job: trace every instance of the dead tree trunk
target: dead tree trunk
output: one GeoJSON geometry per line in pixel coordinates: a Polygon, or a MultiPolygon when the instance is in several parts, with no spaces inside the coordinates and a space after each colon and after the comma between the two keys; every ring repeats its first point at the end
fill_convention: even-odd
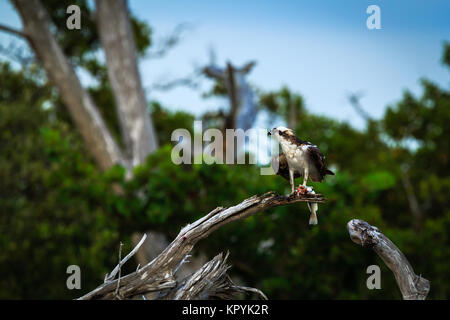
{"type": "Polygon", "coordinates": [[[243,129],[244,131],[251,128],[256,118],[257,111],[252,90],[245,77],[251,70],[255,64],[255,62],[250,62],[240,68],[238,68],[227,62],[226,68],[222,69],[214,65],[207,66],[203,69],[203,73],[207,76],[211,78],[224,83],[227,90],[227,94],[230,101],[230,109],[225,118],[223,131],[225,132],[225,129],[243,129]]]}
{"type": "Polygon", "coordinates": [[[132,167],[141,164],[149,154],[157,148],[157,141],[151,119],[148,113],[146,100],[137,64],[136,46],[129,16],[126,0],[111,1],[107,0],[96,0],[98,32],[106,57],[108,76],[114,96],[127,157],[129,157],[132,167]]]}
{"type": "Polygon", "coordinates": [[[85,142],[86,146],[101,169],[105,170],[117,163],[127,166],[127,161],[107,127],[95,104],[88,93],[84,89],[72,66],[67,59],[50,30],[51,21],[45,9],[39,0],[13,0],[13,3],[21,17],[23,28],[22,32],[26,37],[30,45],[41,62],[51,83],[58,89],[64,103],[67,107],[72,118],[85,142]]]}
{"type": "Polygon", "coordinates": [[[137,271],[117,279],[110,276],[105,279],[105,283],[78,299],[84,300],[97,299],[128,299],[151,292],[158,292],[160,297],[185,299],[198,298],[206,299],[216,294],[225,297],[226,293],[235,290],[260,292],[256,289],[237,287],[228,281],[225,276],[224,267],[219,267],[224,261],[214,267],[214,262],[209,262],[198,271],[180,283],[176,281],[175,274],[180,266],[185,263],[191,251],[197,242],[207,237],[217,229],[233,221],[239,220],[274,207],[299,202],[322,202],[326,200],[319,194],[309,194],[298,197],[294,196],[284,196],[276,195],[272,191],[260,196],[253,196],[230,208],[217,208],[205,216],[183,228],[173,242],[157,257],[137,271]],[[211,287],[206,287],[206,278],[212,281],[211,287]]]}
{"type": "MultiPolygon", "coordinates": [[[[45,9],[39,0],[12,0],[21,17],[24,30],[20,31],[5,27],[2,30],[24,37],[28,40],[36,55],[41,62],[52,84],[58,89],[63,101],[83,138],[87,148],[99,166],[101,170],[106,170],[116,163],[125,167],[127,172],[127,178],[131,178],[131,172],[134,167],[143,163],[146,157],[157,148],[157,139],[151,119],[147,109],[146,100],[137,64],[136,46],[128,12],[127,4],[125,0],[112,1],[96,0],[97,11],[96,18],[101,42],[106,57],[108,76],[114,96],[125,149],[123,153],[109,131],[97,107],[81,83],[72,66],[64,55],[54,36],[50,30],[51,21],[45,9]]],[[[114,188],[118,193],[122,192],[118,188],[114,188]]]]}
{"type": "Polygon", "coordinates": [[[358,219],[352,219],[347,225],[349,234],[352,241],[363,246],[371,248],[376,252],[394,274],[396,280],[402,294],[404,300],[424,300],[430,289],[430,284],[428,280],[415,274],[412,267],[402,252],[382,233],[376,227],[372,226],[366,222],[358,219]]]}

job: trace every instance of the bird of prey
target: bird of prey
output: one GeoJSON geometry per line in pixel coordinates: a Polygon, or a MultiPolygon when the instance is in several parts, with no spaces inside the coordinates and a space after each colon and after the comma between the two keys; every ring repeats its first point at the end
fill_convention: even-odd
{"type": "MultiPolygon", "coordinates": [[[[307,190],[307,184],[308,179],[314,182],[321,182],[326,175],[334,175],[334,173],[326,167],[325,157],[317,146],[309,142],[302,140],[295,136],[294,132],[288,128],[280,126],[271,130],[268,134],[277,139],[281,146],[282,150],[282,155],[272,157],[272,166],[276,174],[281,176],[290,181],[292,193],[295,193],[294,179],[303,176],[302,190],[307,190]],[[275,165],[278,159],[278,166],[275,165]]],[[[308,202],[311,211],[310,224],[317,224],[317,203],[313,203],[312,208],[308,202]]]]}

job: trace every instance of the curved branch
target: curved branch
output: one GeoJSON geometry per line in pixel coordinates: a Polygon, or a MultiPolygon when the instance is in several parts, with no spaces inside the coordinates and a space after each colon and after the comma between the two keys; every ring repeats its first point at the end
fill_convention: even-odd
{"type": "Polygon", "coordinates": [[[16,29],[8,26],[6,25],[0,24],[0,30],[14,35],[19,37],[27,39],[28,37],[28,35],[24,32],[21,30],[16,29]]]}
{"type": "MultiPolygon", "coordinates": [[[[177,283],[174,277],[174,271],[189,253],[197,242],[209,236],[212,232],[225,225],[232,222],[269,209],[275,207],[300,202],[323,202],[326,200],[319,194],[309,194],[298,196],[293,195],[287,196],[278,195],[272,192],[269,192],[259,196],[253,196],[232,207],[226,208],[217,208],[195,222],[184,227],[173,241],[160,255],[143,267],[135,272],[122,277],[121,276],[120,285],[117,291],[119,296],[125,298],[131,298],[137,295],[152,292],[169,290],[177,287],[177,283]]],[[[117,279],[103,283],[94,290],[79,298],[80,300],[99,299],[112,299],[116,296],[115,291],[117,287],[117,279]]]]}
{"type": "Polygon", "coordinates": [[[119,263],[111,273],[105,277],[105,282],[113,280],[118,272],[119,272],[121,266],[127,262],[139,249],[146,239],[147,238],[147,234],[144,234],[140,241],[139,242],[131,252],[123,259],[119,261],[119,263]]]}
{"type": "Polygon", "coordinates": [[[424,300],[430,289],[430,281],[415,274],[412,267],[402,252],[377,228],[362,220],[354,219],[348,222],[347,226],[350,237],[352,241],[365,247],[372,248],[380,257],[394,274],[396,280],[402,294],[404,300],[424,300]]]}

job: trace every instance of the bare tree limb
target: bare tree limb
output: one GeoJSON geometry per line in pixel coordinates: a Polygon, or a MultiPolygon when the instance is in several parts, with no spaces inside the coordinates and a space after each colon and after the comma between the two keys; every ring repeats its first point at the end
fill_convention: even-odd
{"type": "Polygon", "coordinates": [[[154,84],[150,86],[150,90],[165,91],[167,91],[173,89],[177,87],[187,87],[193,89],[197,89],[199,85],[199,82],[195,80],[194,76],[188,76],[186,77],[173,79],[165,82],[161,82],[155,83],[154,84]]]}
{"type": "MultiPolygon", "coordinates": [[[[134,248],[124,259],[119,261],[119,263],[113,270],[110,274],[105,277],[105,282],[110,281],[114,279],[117,273],[120,269],[120,267],[126,263],[139,249],[146,239],[147,238],[147,234],[144,234],[140,241],[139,242],[134,248]]],[[[139,265],[138,268],[139,270],[139,265]]]]}
{"type": "Polygon", "coordinates": [[[121,256],[123,244],[124,243],[120,242],[119,252],[119,256],[118,273],[119,273],[118,278],[117,284],[115,292],[115,296],[120,299],[121,299],[119,292],[121,276],[121,271],[122,261],[121,256]]]}
{"type": "Polygon", "coordinates": [[[225,75],[223,71],[218,67],[214,65],[209,65],[211,66],[208,66],[203,69],[203,73],[207,76],[214,79],[222,81],[226,80],[225,79],[225,75]]]}
{"type": "Polygon", "coordinates": [[[187,23],[179,23],[174,29],[171,34],[159,40],[154,49],[150,51],[146,54],[146,57],[152,59],[161,58],[167,55],[169,51],[173,48],[181,41],[183,33],[193,27],[187,23]]]}
{"type": "Polygon", "coordinates": [[[7,46],[0,44],[0,54],[4,55],[6,57],[10,60],[18,63],[24,68],[26,68],[31,62],[35,61],[35,57],[31,52],[27,52],[25,51],[29,51],[27,47],[22,45],[18,45],[14,42],[10,42],[7,46]]]}
{"type": "Polygon", "coordinates": [[[261,290],[254,288],[243,286],[234,286],[234,290],[235,289],[241,292],[250,292],[258,295],[261,299],[266,300],[268,300],[268,298],[261,290]]]}
{"type": "Polygon", "coordinates": [[[224,129],[239,128],[245,130],[249,129],[253,124],[256,118],[257,111],[253,92],[245,77],[251,70],[255,66],[256,62],[250,61],[240,68],[233,66],[229,61],[226,65],[226,67],[222,69],[218,67],[212,62],[210,65],[203,68],[202,73],[210,78],[223,82],[226,87],[228,97],[230,101],[230,109],[225,119],[224,129]]]}
{"type": "Polygon", "coordinates": [[[354,93],[347,96],[350,103],[355,110],[361,118],[367,122],[368,122],[373,119],[372,118],[370,114],[364,109],[360,102],[360,101],[362,94],[360,93],[354,93]]]}
{"type": "MultiPolygon", "coordinates": [[[[259,196],[253,196],[234,206],[227,208],[217,208],[202,218],[193,223],[188,225],[182,229],[178,235],[166,249],[158,256],[150,262],[135,272],[122,277],[121,278],[119,291],[122,298],[129,298],[150,292],[162,291],[163,292],[177,287],[177,283],[174,277],[174,271],[177,267],[190,252],[198,241],[207,237],[213,232],[219,228],[229,223],[269,209],[275,207],[300,202],[323,202],[326,200],[319,194],[309,194],[298,196],[293,195],[287,196],[278,195],[272,192],[269,192],[259,196]]],[[[117,286],[117,279],[103,284],[94,290],[79,298],[80,300],[99,299],[113,299],[115,290],[117,286]]]]}
{"type": "Polygon", "coordinates": [[[401,251],[377,228],[362,220],[354,219],[348,222],[347,226],[350,237],[352,241],[363,246],[372,248],[386,264],[393,273],[402,294],[404,300],[424,300],[430,289],[430,281],[415,274],[412,267],[407,259],[401,251]]]}
{"type": "Polygon", "coordinates": [[[9,33],[18,37],[27,39],[28,37],[28,36],[24,31],[13,28],[6,25],[0,24],[0,31],[3,31],[9,33]]]}
{"type": "Polygon", "coordinates": [[[228,253],[224,259],[222,254],[219,254],[203,266],[196,272],[182,281],[181,285],[168,294],[164,299],[171,300],[183,300],[206,299],[211,296],[211,292],[215,289],[214,286],[217,285],[223,281],[222,279],[226,277],[226,272],[229,267],[225,262],[228,256],[228,253]]]}
{"type": "Polygon", "coordinates": [[[185,279],[181,283],[178,287],[172,290],[165,296],[163,298],[167,300],[174,300],[217,299],[233,299],[236,293],[247,292],[255,293],[263,299],[267,300],[267,297],[260,290],[253,288],[238,286],[234,284],[226,273],[230,266],[226,264],[228,253],[224,257],[222,253],[220,253],[196,272],[185,279]]]}

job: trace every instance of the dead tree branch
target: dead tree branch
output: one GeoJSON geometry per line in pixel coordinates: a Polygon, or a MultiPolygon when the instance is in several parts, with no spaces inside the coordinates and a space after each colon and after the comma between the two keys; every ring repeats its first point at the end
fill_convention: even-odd
{"type": "Polygon", "coordinates": [[[10,27],[6,25],[0,24],[0,31],[3,31],[11,34],[21,38],[27,39],[27,34],[21,30],[10,27]]]}
{"type": "Polygon", "coordinates": [[[185,32],[190,30],[193,26],[187,23],[179,23],[174,29],[171,33],[163,38],[159,39],[159,40],[154,47],[157,48],[150,51],[146,54],[146,57],[152,59],[162,58],[166,56],[170,51],[172,49],[177,45],[178,45],[183,38],[185,32]]]}
{"type": "Polygon", "coordinates": [[[199,85],[199,82],[195,79],[196,75],[190,75],[185,77],[173,79],[165,82],[159,82],[152,85],[149,89],[152,91],[166,91],[171,90],[177,87],[185,87],[193,89],[197,89],[199,85]]]}
{"type": "Polygon", "coordinates": [[[105,277],[105,282],[110,281],[114,279],[118,271],[120,270],[121,266],[125,264],[139,249],[146,239],[147,238],[147,234],[144,234],[142,238],[132,251],[123,259],[119,261],[119,263],[111,273],[105,277]]]}
{"type": "Polygon", "coordinates": [[[31,52],[27,52],[29,51],[26,46],[20,45],[19,46],[16,42],[12,41],[7,46],[2,44],[0,44],[0,54],[6,57],[10,60],[20,64],[24,69],[32,62],[36,60],[34,56],[31,52]]]}
{"type": "Polygon", "coordinates": [[[256,63],[257,62],[252,61],[239,68],[234,66],[229,61],[224,69],[217,66],[212,62],[210,65],[203,68],[202,73],[206,76],[220,82],[223,82],[227,90],[227,94],[230,101],[230,109],[225,119],[224,129],[231,128],[240,128],[245,131],[252,126],[256,118],[256,108],[253,90],[250,86],[245,76],[252,70],[256,63]]]}
{"type": "MultiPolygon", "coordinates": [[[[119,287],[117,279],[106,282],[87,294],[79,298],[80,300],[99,299],[113,299],[116,297],[115,292],[118,286],[117,294],[121,297],[125,299],[151,292],[159,292],[163,294],[172,289],[176,289],[179,285],[175,279],[174,272],[177,268],[191,251],[197,242],[207,237],[213,232],[219,228],[234,221],[239,220],[274,207],[300,202],[323,202],[326,200],[319,194],[310,194],[298,196],[291,195],[285,196],[278,195],[272,192],[269,192],[259,196],[253,196],[232,207],[226,208],[217,208],[195,222],[184,227],[173,241],[161,254],[137,271],[121,277],[119,287]]],[[[215,268],[208,267],[208,263],[199,270],[216,270],[215,268]]],[[[234,290],[248,291],[243,287],[233,286],[234,290]]],[[[204,290],[198,290],[198,294],[204,293],[204,290]]],[[[224,279],[222,276],[217,279],[224,279]]],[[[221,260],[224,264],[225,259],[221,260]]]]}
{"type": "Polygon", "coordinates": [[[185,279],[181,283],[176,289],[170,291],[168,295],[163,298],[167,300],[185,300],[206,299],[210,298],[215,299],[231,299],[238,293],[242,293],[249,292],[258,294],[263,299],[267,300],[267,298],[259,289],[237,286],[234,284],[226,273],[230,266],[226,264],[228,253],[224,257],[222,253],[220,253],[196,272],[185,279]]]}
{"type": "Polygon", "coordinates": [[[381,258],[393,273],[402,294],[404,300],[424,300],[430,289],[430,284],[428,280],[415,274],[412,267],[402,252],[377,228],[362,220],[354,219],[348,222],[347,226],[350,237],[352,241],[365,247],[372,248],[381,258]]]}
{"type": "Polygon", "coordinates": [[[120,298],[118,290],[119,290],[121,277],[121,272],[122,260],[121,256],[123,244],[124,243],[120,242],[119,255],[118,274],[119,272],[118,279],[115,294],[116,297],[119,298],[120,298]]]}
{"type": "Polygon", "coordinates": [[[347,96],[350,103],[355,110],[361,118],[367,122],[371,121],[372,119],[371,115],[364,109],[360,102],[360,101],[362,94],[360,93],[354,93],[347,96]]]}

